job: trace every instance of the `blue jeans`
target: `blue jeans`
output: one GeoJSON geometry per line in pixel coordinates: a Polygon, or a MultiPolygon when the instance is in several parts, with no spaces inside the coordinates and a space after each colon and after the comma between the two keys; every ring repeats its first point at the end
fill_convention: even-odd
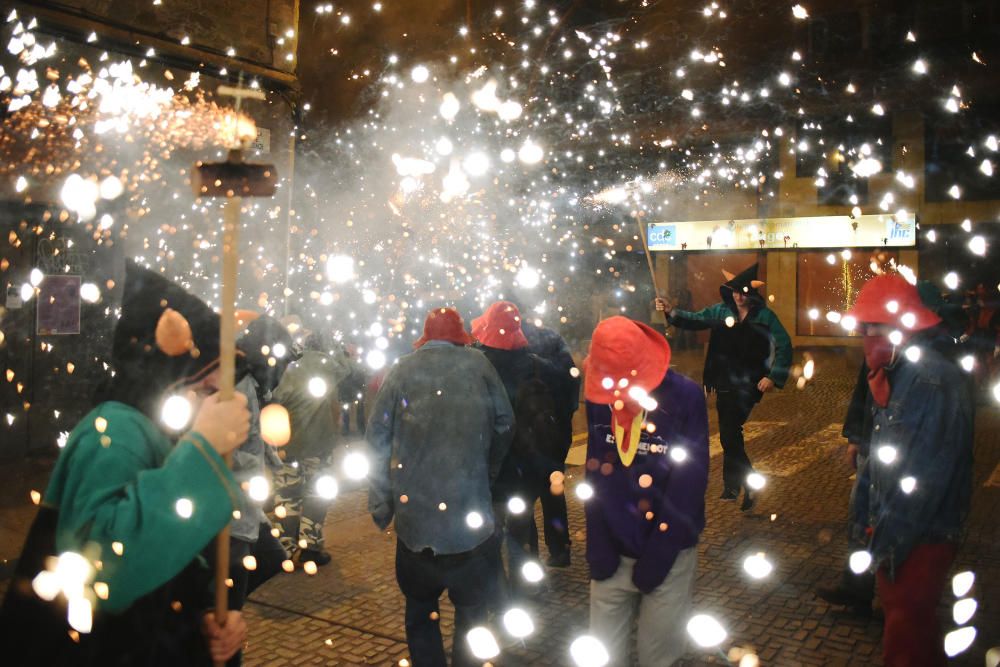
{"type": "Polygon", "coordinates": [[[452,662],[453,667],[463,667],[482,664],[471,655],[466,635],[470,629],[486,622],[490,591],[488,582],[496,580],[495,565],[498,560],[494,553],[498,548],[496,537],[491,537],[470,552],[438,555],[428,550],[413,552],[397,539],[396,566],[397,582],[406,599],[405,620],[406,636],[413,667],[448,667],[439,624],[439,598],[446,589],[455,609],[455,635],[453,639],[452,662]]]}

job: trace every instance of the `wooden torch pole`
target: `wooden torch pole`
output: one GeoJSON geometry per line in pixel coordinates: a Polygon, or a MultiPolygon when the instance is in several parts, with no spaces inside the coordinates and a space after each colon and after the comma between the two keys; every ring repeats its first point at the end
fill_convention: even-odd
{"type": "MultiPolygon", "coordinates": [[[[240,213],[243,197],[274,196],[276,184],[276,174],[273,165],[243,163],[241,148],[232,148],[226,161],[219,163],[197,163],[192,172],[192,189],[197,197],[226,197],[223,206],[221,307],[220,321],[219,400],[224,401],[233,400],[235,393],[236,327],[236,308],[239,256],[240,213]]],[[[220,626],[224,626],[228,617],[229,568],[230,552],[230,531],[228,522],[216,537],[215,590],[215,619],[220,626]]],[[[261,91],[220,86],[218,93],[237,97],[236,111],[238,115],[242,98],[266,99],[261,91]]],[[[231,465],[232,455],[224,456],[227,466],[231,465]]],[[[216,667],[224,667],[224,662],[216,661],[216,667]]],[[[238,126],[238,117],[234,121],[238,126]]]]}
{"type": "MultiPolygon", "coordinates": [[[[238,252],[241,197],[231,196],[225,201],[223,215],[221,312],[220,333],[220,372],[219,397],[221,401],[233,400],[235,392],[235,360],[236,324],[235,309],[238,275],[238,252]]],[[[216,540],[215,607],[216,620],[220,626],[225,625],[228,613],[228,604],[230,545],[230,529],[228,523],[220,532],[216,540]]],[[[231,466],[232,453],[228,453],[224,456],[227,466],[231,466]]],[[[217,667],[221,667],[224,662],[216,662],[217,667]]]]}
{"type": "MultiPolygon", "coordinates": [[[[657,280],[653,260],[648,245],[644,226],[640,217],[636,216],[635,218],[643,248],[646,261],[654,290],[655,297],[659,298],[661,295],[657,280]]],[[[670,327],[666,320],[664,323],[664,329],[666,333],[670,327]]]]}
{"type": "Polygon", "coordinates": [[[641,219],[637,215],[635,218],[643,248],[645,257],[650,274],[656,297],[660,297],[661,295],[658,285],[653,262],[646,238],[645,230],[641,219]]]}

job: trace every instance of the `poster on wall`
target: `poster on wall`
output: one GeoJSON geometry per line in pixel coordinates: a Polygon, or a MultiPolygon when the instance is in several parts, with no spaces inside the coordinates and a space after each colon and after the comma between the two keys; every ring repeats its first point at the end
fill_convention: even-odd
{"type": "Polygon", "coordinates": [[[59,275],[46,275],[38,286],[36,309],[37,314],[36,329],[38,335],[63,335],[80,333],[81,310],[81,298],[80,294],[81,276],[59,275]]]}
{"type": "Polygon", "coordinates": [[[912,213],[904,214],[864,215],[853,218],[849,216],[825,216],[647,223],[647,241],[650,251],[757,250],[810,248],[911,247],[916,246],[916,220],[912,213]]]}

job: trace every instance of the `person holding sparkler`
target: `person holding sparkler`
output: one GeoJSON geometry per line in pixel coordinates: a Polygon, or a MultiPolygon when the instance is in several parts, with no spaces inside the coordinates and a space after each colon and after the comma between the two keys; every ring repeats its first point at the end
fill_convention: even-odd
{"type": "Polygon", "coordinates": [[[209,613],[211,573],[197,556],[232,518],[242,492],[221,457],[246,440],[250,417],[242,395],[221,403],[215,394],[219,377],[219,316],[199,300],[157,274],[128,261],[121,312],[114,336],[112,355],[114,374],[100,391],[98,404],[72,431],[54,469],[0,614],[0,629],[9,665],[201,665],[229,659],[242,646],[247,628],[239,611],[229,611],[224,627],[209,613]]]}
{"type": "Polygon", "coordinates": [[[742,488],[745,494],[740,510],[749,511],[756,504],[746,479],[754,470],[745,449],[743,427],[753,408],[767,391],[783,387],[788,377],[792,358],[791,339],[773,311],[768,308],[757,289],[765,283],[757,279],[757,264],[736,275],[723,271],[727,281],[720,288],[721,302],[696,312],[675,309],[663,298],[656,298],[656,309],[665,313],[669,324],[684,329],[711,329],[703,383],[708,392],[716,392],[720,437],[724,455],[722,500],[736,501],[742,488]]]}

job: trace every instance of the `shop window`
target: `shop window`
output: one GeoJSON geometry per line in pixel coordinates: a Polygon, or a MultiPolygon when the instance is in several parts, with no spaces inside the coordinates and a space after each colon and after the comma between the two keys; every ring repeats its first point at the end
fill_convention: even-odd
{"type": "MultiPolygon", "coordinates": [[[[827,313],[835,312],[840,316],[851,307],[864,283],[873,276],[870,263],[874,249],[851,249],[844,251],[837,250],[823,251],[798,251],[797,256],[797,297],[796,334],[802,336],[826,336],[845,337],[850,335],[840,324],[827,318],[827,313]]],[[[890,250],[887,254],[898,261],[898,255],[890,250]]]]}

